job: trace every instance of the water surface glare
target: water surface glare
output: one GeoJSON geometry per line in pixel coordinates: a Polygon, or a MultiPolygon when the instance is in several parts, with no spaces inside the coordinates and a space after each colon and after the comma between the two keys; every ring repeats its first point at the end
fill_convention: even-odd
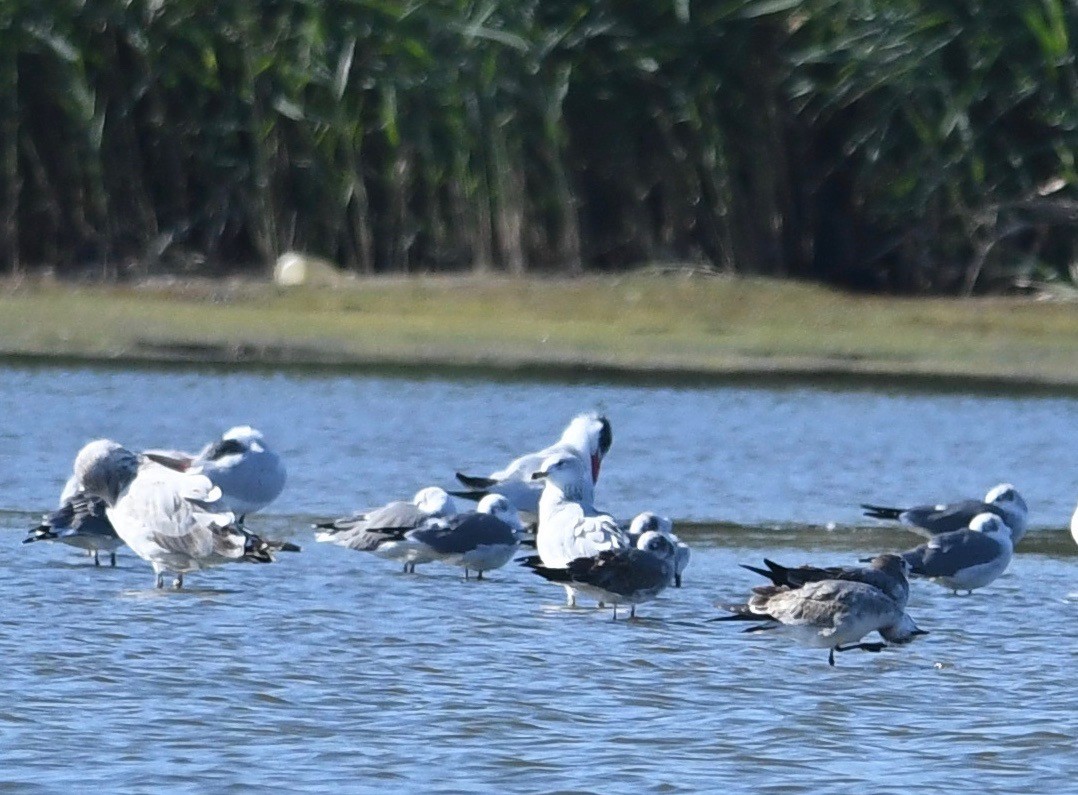
{"type": "Polygon", "coordinates": [[[1078,400],[739,387],[699,389],[257,374],[7,368],[0,379],[0,553],[5,563],[0,583],[0,792],[431,791],[755,792],[864,791],[906,794],[914,788],[993,793],[1059,791],[1078,775],[1078,716],[1069,683],[1078,644],[1070,627],[1078,617],[1077,550],[1062,529],[1077,497],[1073,440],[1078,400]],[[695,553],[683,587],[639,608],[639,620],[612,622],[609,611],[564,608],[562,591],[512,564],[478,583],[436,564],[406,576],[383,560],[312,541],[309,522],[445,481],[455,468],[488,469],[520,450],[547,443],[575,410],[601,407],[614,422],[615,442],[600,482],[601,502],[622,516],[649,507],[685,519],[727,522],[686,531],[695,553]],[[290,485],[269,515],[250,518],[253,530],[298,541],[304,549],[269,566],[237,566],[191,575],[185,592],[154,592],[150,567],[124,549],[117,568],[96,568],[67,546],[20,544],[27,525],[54,502],[75,451],[87,439],[107,434],[134,446],[193,446],[240,421],[260,426],[290,464],[290,485]],[[915,582],[908,612],[931,634],[903,648],[840,654],[833,670],[824,651],[706,621],[760,580],[737,565],[770,557],[783,562],[850,563],[872,549],[895,549],[918,541],[899,531],[858,529],[857,501],[973,494],[1003,478],[1016,482],[1027,497],[1036,529],[999,581],[967,598],[915,582]]]}

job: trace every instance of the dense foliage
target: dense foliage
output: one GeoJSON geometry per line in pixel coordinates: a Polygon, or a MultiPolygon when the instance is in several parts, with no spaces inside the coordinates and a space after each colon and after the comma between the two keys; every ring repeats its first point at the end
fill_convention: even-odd
{"type": "Polygon", "coordinates": [[[512,272],[617,269],[655,260],[702,261],[724,271],[805,276],[878,290],[969,292],[1022,276],[1068,277],[1078,258],[1078,75],[1073,46],[1078,29],[1076,0],[355,0],[0,0],[0,271],[52,266],[63,272],[93,267],[120,274],[182,268],[262,267],[287,248],[321,254],[362,273],[484,269],[512,272]]]}

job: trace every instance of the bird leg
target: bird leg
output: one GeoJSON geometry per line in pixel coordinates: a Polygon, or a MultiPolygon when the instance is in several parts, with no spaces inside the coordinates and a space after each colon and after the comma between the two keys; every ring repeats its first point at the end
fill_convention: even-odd
{"type": "Polygon", "coordinates": [[[833,651],[842,652],[852,650],[862,650],[870,652],[877,653],[887,647],[887,644],[882,642],[873,642],[871,643],[864,643],[852,644],[845,646],[837,646],[833,647],[833,651]]]}
{"type": "Polygon", "coordinates": [[[94,549],[91,554],[92,554],[95,566],[100,566],[99,555],[98,550],[94,549]]]}
{"type": "Polygon", "coordinates": [[[156,572],[155,587],[158,589],[164,589],[164,571],[162,570],[156,572]]]}
{"type": "Polygon", "coordinates": [[[464,572],[466,582],[469,578],[469,570],[465,567],[464,572]]]}
{"type": "Polygon", "coordinates": [[[112,567],[116,567],[116,555],[115,551],[114,551],[110,553],[110,566],[112,567]]]}
{"type": "Polygon", "coordinates": [[[482,580],[483,578],[483,571],[481,570],[477,572],[476,580],[482,580]]]}
{"type": "Polygon", "coordinates": [[[183,573],[181,572],[177,574],[176,578],[173,582],[173,587],[177,590],[182,589],[183,585],[183,573]]]}
{"type": "Polygon", "coordinates": [[[635,617],[635,604],[631,605],[630,619],[634,619],[635,617]]]}
{"type": "Polygon", "coordinates": [[[834,657],[835,647],[832,647],[829,651],[829,656],[828,661],[830,666],[833,667],[835,666],[835,661],[834,657]]]}
{"type": "Polygon", "coordinates": [[[675,574],[675,587],[680,588],[682,587],[682,579],[680,574],[675,574]]]}
{"type": "Polygon", "coordinates": [[[617,619],[617,613],[618,607],[616,603],[613,606],[613,620],[616,621],[617,619]]]}

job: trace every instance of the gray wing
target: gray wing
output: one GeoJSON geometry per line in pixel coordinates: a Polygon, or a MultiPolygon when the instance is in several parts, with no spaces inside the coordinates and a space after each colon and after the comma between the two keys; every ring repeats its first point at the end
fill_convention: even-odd
{"type": "Polygon", "coordinates": [[[320,524],[316,527],[338,532],[350,531],[354,530],[376,532],[384,530],[406,530],[416,528],[429,517],[417,508],[412,502],[396,501],[374,509],[320,524]]]}
{"type": "Polygon", "coordinates": [[[409,533],[409,537],[428,546],[439,554],[449,555],[469,552],[481,546],[497,545],[502,546],[516,544],[516,538],[513,528],[493,515],[474,512],[468,512],[446,520],[436,520],[427,526],[419,528],[409,533]]]}
{"type": "Polygon", "coordinates": [[[903,522],[926,530],[933,535],[957,531],[967,528],[971,520],[979,513],[990,512],[1003,517],[997,506],[976,500],[964,500],[942,506],[917,506],[906,510],[900,515],[903,522]]]}
{"type": "Polygon", "coordinates": [[[837,626],[847,614],[853,611],[873,613],[890,616],[898,612],[897,604],[880,590],[863,582],[831,580],[810,583],[795,590],[779,590],[766,600],[767,614],[784,625],[808,625],[823,628],[837,626]]]}
{"type": "Polygon", "coordinates": [[[403,501],[395,501],[369,511],[315,526],[325,532],[319,534],[318,539],[322,541],[329,541],[359,551],[373,551],[388,540],[399,537],[400,532],[417,528],[430,518],[411,502],[403,501]]]}
{"type": "Polygon", "coordinates": [[[902,556],[910,565],[913,574],[925,577],[949,577],[968,567],[989,563],[999,557],[1001,550],[1000,544],[988,535],[969,529],[943,534],[936,536],[928,542],[906,552],[902,556]]]}
{"type": "Polygon", "coordinates": [[[604,551],[593,557],[575,559],[568,564],[569,577],[574,581],[592,585],[614,594],[629,597],[640,592],[665,587],[669,582],[673,572],[671,563],[649,552],[638,549],[620,549],[604,551]]]}
{"type": "Polygon", "coordinates": [[[366,513],[364,527],[368,531],[407,529],[418,527],[429,517],[411,502],[403,501],[395,501],[366,513]]]}

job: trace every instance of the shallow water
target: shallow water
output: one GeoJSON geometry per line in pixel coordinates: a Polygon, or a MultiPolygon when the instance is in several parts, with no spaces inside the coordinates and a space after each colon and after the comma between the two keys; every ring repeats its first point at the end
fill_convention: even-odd
{"type": "Polygon", "coordinates": [[[6,466],[0,467],[0,509],[33,510],[53,505],[82,443],[101,435],[135,448],[170,447],[194,450],[232,425],[250,424],[262,430],[288,463],[289,482],[272,513],[334,515],[411,494],[424,485],[453,485],[453,471],[486,474],[519,454],[551,444],[574,413],[601,409],[613,420],[614,444],[602,471],[598,499],[604,508],[622,516],[650,509],[681,520],[768,523],[855,524],[861,522],[859,502],[903,503],[981,495],[999,481],[1015,482],[1031,507],[1032,526],[1064,528],[1078,496],[1074,435],[1078,422],[1078,398],[1000,397],[800,387],[657,388],[594,384],[512,383],[462,380],[220,372],[0,367],[0,446],[6,466]]]}
{"type": "Polygon", "coordinates": [[[671,389],[295,375],[9,368],[0,376],[0,553],[5,561],[0,610],[0,791],[206,791],[291,790],[695,792],[700,790],[905,792],[914,787],[990,792],[1057,791],[1078,774],[1073,748],[1078,726],[1069,680],[1078,644],[1069,628],[1078,615],[1077,549],[1061,529],[1073,507],[1077,400],[763,388],[671,389]],[[695,552],[683,587],[639,608],[639,620],[613,622],[608,611],[563,608],[562,592],[513,564],[478,583],[434,564],[408,576],[372,557],[312,541],[308,522],[445,481],[455,468],[490,469],[518,450],[546,443],[581,408],[602,408],[614,422],[615,443],[600,480],[601,502],[623,516],[648,506],[680,518],[722,523],[687,528],[695,552]],[[114,436],[133,446],[195,446],[237,421],[259,425],[289,462],[290,485],[268,516],[250,518],[252,530],[296,539],[304,549],[269,566],[238,566],[190,576],[186,592],[154,592],[150,567],[124,550],[118,568],[95,568],[70,547],[20,544],[26,526],[54,501],[78,445],[97,435],[114,436]],[[857,501],[975,495],[1002,478],[1017,483],[1030,504],[1034,530],[1002,579],[967,598],[926,583],[915,583],[908,612],[931,634],[904,648],[841,654],[832,670],[823,651],[705,621],[760,579],[736,565],[768,556],[784,562],[843,563],[874,551],[916,544],[916,537],[859,520],[857,501]]]}

